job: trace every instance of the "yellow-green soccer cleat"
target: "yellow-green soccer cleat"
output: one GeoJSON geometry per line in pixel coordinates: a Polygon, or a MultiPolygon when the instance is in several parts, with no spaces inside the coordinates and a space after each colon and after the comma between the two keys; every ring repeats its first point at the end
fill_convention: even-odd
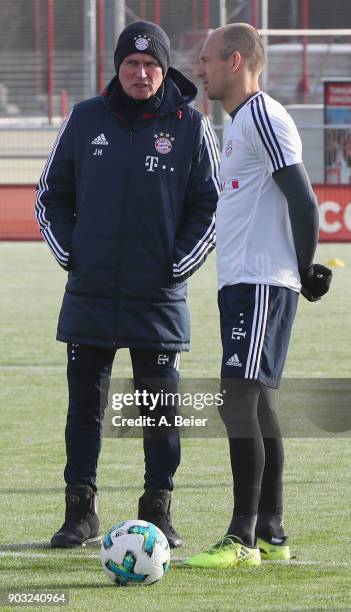
{"type": "Polygon", "coordinates": [[[237,566],[246,567],[254,567],[261,564],[260,552],[259,548],[246,546],[240,539],[234,536],[225,536],[222,540],[212,547],[209,551],[194,556],[184,560],[184,566],[196,568],[214,568],[223,569],[232,568],[237,566]]]}
{"type": "Polygon", "coordinates": [[[270,560],[274,561],[283,560],[290,560],[291,556],[289,547],[287,544],[287,537],[283,537],[280,542],[277,539],[273,538],[266,540],[261,538],[257,538],[257,545],[260,551],[262,560],[270,560]]]}

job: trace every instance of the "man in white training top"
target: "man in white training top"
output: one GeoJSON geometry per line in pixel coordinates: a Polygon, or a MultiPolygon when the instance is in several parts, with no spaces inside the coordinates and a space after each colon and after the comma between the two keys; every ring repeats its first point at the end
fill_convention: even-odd
{"type": "Polygon", "coordinates": [[[213,31],[207,39],[201,53],[198,73],[211,100],[219,100],[231,118],[225,130],[221,163],[222,192],[219,199],[216,218],[217,243],[218,299],[220,314],[223,355],[221,371],[222,389],[226,391],[224,404],[220,412],[228,433],[234,488],[234,504],[232,518],[225,537],[209,551],[192,557],[184,562],[191,567],[226,568],[238,565],[254,566],[261,564],[261,559],[290,559],[290,552],[282,521],[283,509],[283,472],[284,450],[275,408],[275,390],[280,383],[300,291],[310,301],[316,301],[329,290],[331,271],[313,262],[318,236],[318,212],[316,199],[302,162],[301,141],[293,120],[281,104],[260,90],[258,79],[265,62],[264,49],[257,31],[249,24],[231,24],[213,31]]]}

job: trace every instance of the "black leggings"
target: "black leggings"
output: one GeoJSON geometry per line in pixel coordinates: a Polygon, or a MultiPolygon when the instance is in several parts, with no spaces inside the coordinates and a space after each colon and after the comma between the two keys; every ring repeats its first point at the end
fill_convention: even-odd
{"type": "Polygon", "coordinates": [[[228,433],[234,489],[234,515],[244,515],[269,514],[282,515],[282,478],[284,462],[284,452],[280,429],[277,418],[275,402],[275,390],[264,386],[257,382],[240,379],[222,379],[222,392],[225,388],[225,401],[219,411],[228,433]]]}

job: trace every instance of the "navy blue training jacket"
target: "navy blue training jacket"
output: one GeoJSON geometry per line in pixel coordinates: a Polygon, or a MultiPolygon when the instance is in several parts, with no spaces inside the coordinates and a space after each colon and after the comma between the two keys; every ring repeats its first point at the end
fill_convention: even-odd
{"type": "Polygon", "coordinates": [[[57,339],[61,341],[110,348],[133,347],[173,350],[188,350],[190,337],[189,315],[186,303],[186,279],[198,269],[215,245],[214,215],[220,187],[218,170],[219,160],[214,134],[207,118],[189,105],[197,93],[195,86],[179,72],[171,67],[159,92],[146,105],[142,114],[131,130],[118,105],[118,76],[112,80],[103,95],[77,104],[62,126],[37,186],[36,213],[42,235],[60,265],[69,272],[58,324],[57,339]]]}

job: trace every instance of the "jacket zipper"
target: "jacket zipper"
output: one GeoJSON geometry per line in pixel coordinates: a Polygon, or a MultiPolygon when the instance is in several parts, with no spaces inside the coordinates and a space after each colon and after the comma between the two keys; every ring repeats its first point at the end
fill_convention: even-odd
{"type": "MultiPolygon", "coordinates": [[[[123,237],[124,233],[122,231],[122,237],[119,243],[119,247],[117,255],[117,266],[118,272],[120,277],[116,295],[116,328],[118,334],[119,326],[120,305],[121,299],[121,287],[123,283],[123,269],[122,262],[123,250],[122,248],[124,244],[123,237]]],[[[134,130],[129,128],[129,140],[130,146],[128,154],[128,163],[132,156],[133,134],[134,130]]],[[[128,200],[128,192],[130,180],[129,171],[127,174],[126,187],[123,196],[123,201],[125,204],[128,200]]],[[[127,212],[126,204],[122,209],[122,212],[119,221],[122,228],[125,224],[125,220],[127,212]]],[[[118,349],[118,336],[113,343],[113,347],[118,349]]],[[[129,163],[128,164],[128,168],[131,168],[133,164],[129,163]]]]}

